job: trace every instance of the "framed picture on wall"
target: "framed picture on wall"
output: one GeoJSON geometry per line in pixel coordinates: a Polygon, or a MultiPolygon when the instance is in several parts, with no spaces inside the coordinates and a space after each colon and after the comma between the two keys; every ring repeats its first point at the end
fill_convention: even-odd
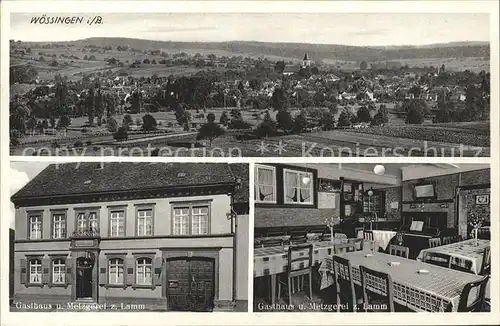
{"type": "Polygon", "coordinates": [[[321,192],[336,193],[340,193],[342,189],[342,181],[338,180],[327,179],[323,178],[319,178],[318,181],[318,191],[321,192]]]}
{"type": "Polygon", "coordinates": [[[485,195],[476,195],[475,198],[475,204],[478,205],[485,205],[489,204],[489,195],[487,194],[483,194],[485,195]]]}

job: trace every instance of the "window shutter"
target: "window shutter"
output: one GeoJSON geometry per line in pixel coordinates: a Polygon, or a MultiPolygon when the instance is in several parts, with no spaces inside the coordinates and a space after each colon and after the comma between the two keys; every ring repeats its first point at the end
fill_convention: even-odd
{"type": "Polygon", "coordinates": [[[125,284],[129,286],[135,284],[135,278],[134,269],[135,261],[134,257],[126,257],[124,262],[125,272],[125,284]]]}
{"type": "Polygon", "coordinates": [[[66,284],[70,285],[72,284],[72,280],[73,262],[73,258],[69,258],[65,260],[66,274],[66,284]]]}
{"type": "Polygon", "coordinates": [[[27,270],[27,263],[26,259],[22,258],[24,259],[20,259],[20,283],[22,284],[26,284],[27,282],[28,275],[27,270]]]}
{"type": "Polygon", "coordinates": [[[154,265],[153,264],[154,269],[154,283],[152,283],[156,286],[161,286],[162,284],[162,276],[163,272],[162,267],[162,259],[161,257],[157,257],[153,259],[154,265]]]}
{"type": "Polygon", "coordinates": [[[99,281],[99,285],[103,285],[101,286],[107,285],[108,281],[108,262],[106,258],[107,257],[100,256],[99,259],[98,263],[99,271],[99,277],[98,275],[99,281]]]}
{"type": "Polygon", "coordinates": [[[42,258],[42,284],[49,284],[50,280],[51,273],[50,268],[50,260],[47,258],[42,258]]]}

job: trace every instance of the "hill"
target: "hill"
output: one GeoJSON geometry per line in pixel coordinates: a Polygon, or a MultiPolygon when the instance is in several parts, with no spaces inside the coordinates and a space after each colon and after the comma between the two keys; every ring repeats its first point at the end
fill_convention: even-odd
{"type": "MultiPolygon", "coordinates": [[[[88,38],[80,40],[64,42],[51,42],[62,44],[72,45],[78,47],[93,45],[102,47],[107,46],[115,47],[119,45],[144,50],[149,49],[163,49],[167,52],[178,51],[207,53],[214,52],[220,52],[232,55],[268,56],[286,58],[301,58],[306,51],[313,60],[317,60],[374,61],[431,58],[462,58],[475,57],[490,58],[490,43],[478,42],[455,42],[443,44],[435,44],[420,46],[394,46],[380,47],[354,46],[334,44],[284,43],[241,41],[219,42],[182,42],[160,41],[126,38],[88,38]]],[[[26,42],[27,45],[39,46],[41,43],[26,42]]]]}

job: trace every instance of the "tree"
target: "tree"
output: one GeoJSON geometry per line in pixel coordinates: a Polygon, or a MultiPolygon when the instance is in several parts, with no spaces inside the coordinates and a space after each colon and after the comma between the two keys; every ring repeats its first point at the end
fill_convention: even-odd
{"type": "Polygon", "coordinates": [[[314,76],[315,75],[319,74],[319,69],[317,67],[313,67],[311,68],[311,72],[314,76]]]}
{"type": "Polygon", "coordinates": [[[228,125],[228,128],[231,129],[249,129],[251,128],[251,124],[243,120],[243,118],[239,119],[232,119],[228,125]]]}
{"type": "Polygon", "coordinates": [[[51,128],[56,128],[56,122],[55,118],[51,116],[50,119],[50,124],[51,128]]]}
{"type": "Polygon", "coordinates": [[[155,118],[151,115],[149,114],[145,114],[142,118],[143,123],[142,125],[142,129],[146,131],[148,131],[155,130],[157,126],[157,122],[155,118]]]}
{"type": "Polygon", "coordinates": [[[219,126],[219,125],[212,121],[213,122],[208,122],[202,125],[200,128],[196,138],[198,140],[208,139],[210,143],[210,146],[212,146],[212,141],[218,137],[219,137],[224,134],[224,129],[219,126]]]}
{"type": "Polygon", "coordinates": [[[363,106],[364,107],[360,107],[357,112],[357,120],[360,122],[371,122],[372,119],[369,111],[367,107],[363,106]]]}
{"type": "Polygon", "coordinates": [[[65,115],[63,115],[59,120],[57,125],[57,129],[61,130],[63,129],[67,129],[67,127],[71,125],[71,118],[69,116],[65,115]]]}
{"type": "Polygon", "coordinates": [[[126,129],[124,130],[129,130],[130,127],[133,123],[132,116],[131,118],[130,114],[126,114],[123,118],[122,122],[122,126],[126,129]]]}
{"type": "Polygon", "coordinates": [[[179,125],[183,127],[185,131],[189,130],[189,123],[191,120],[191,115],[189,111],[185,110],[185,108],[180,106],[178,106],[175,111],[175,116],[177,121],[179,125]]]}
{"type": "Polygon", "coordinates": [[[275,135],[277,131],[276,128],[276,123],[271,117],[269,112],[266,112],[262,122],[258,125],[255,131],[255,135],[259,137],[259,138],[271,136],[275,135]]]}
{"type": "Polygon", "coordinates": [[[273,94],[271,99],[273,108],[279,111],[287,108],[288,104],[286,95],[283,89],[279,88],[276,88],[273,94]]]}
{"type": "Polygon", "coordinates": [[[368,66],[367,62],[366,61],[362,61],[360,64],[360,69],[363,70],[367,70],[368,66]]]}
{"type": "Polygon", "coordinates": [[[123,127],[119,127],[117,131],[113,136],[116,141],[121,141],[126,140],[128,139],[128,135],[127,130],[123,127]]]}
{"type": "Polygon", "coordinates": [[[17,83],[31,83],[33,79],[37,77],[38,73],[37,69],[28,63],[27,65],[20,65],[10,66],[10,81],[9,81],[11,85],[17,83]]]}
{"type": "Polygon", "coordinates": [[[421,99],[411,99],[413,100],[406,101],[403,105],[404,110],[407,112],[406,123],[411,124],[419,124],[423,123],[426,115],[429,111],[427,105],[425,101],[421,99]]]}
{"type": "Polygon", "coordinates": [[[321,118],[322,126],[323,130],[333,130],[335,127],[335,119],[333,114],[329,111],[324,111],[321,118]]]}
{"type": "Polygon", "coordinates": [[[115,133],[118,129],[118,124],[115,118],[111,117],[110,116],[107,120],[107,127],[108,131],[115,133]]]}
{"type": "Polygon", "coordinates": [[[308,121],[306,116],[304,112],[302,111],[300,114],[295,117],[294,122],[294,131],[299,134],[303,132],[307,127],[308,125],[308,121]]]}
{"type": "Polygon", "coordinates": [[[422,124],[424,120],[424,116],[421,111],[415,108],[411,108],[407,113],[406,121],[404,121],[408,124],[422,124]]]}
{"type": "Polygon", "coordinates": [[[225,126],[227,126],[229,119],[228,115],[226,111],[223,111],[220,117],[220,123],[225,126]]]}
{"type": "Polygon", "coordinates": [[[279,73],[283,73],[284,70],[286,65],[284,61],[280,60],[282,61],[277,61],[275,64],[274,70],[279,73]]]}
{"type": "Polygon", "coordinates": [[[347,127],[351,126],[351,119],[350,115],[351,115],[347,110],[343,110],[340,115],[338,121],[337,125],[340,127],[347,127]]]}
{"type": "Polygon", "coordinates": [[[388,118],[388,111],[386,106],[385,105],[381,105],[379,108],[378,112],[375,114],[372,120],[371,125],[377,126],[382,125],[386,123],[388,123],[389,119],[388,118]]]}
{"type": "Polygon", "coordinates": [[[287,134],[288,133],[293,129],[293,120],[291,115],[289,111],[287,110],[280,110],[277,114],[276,118],[277,126],[279,129],[283,130],[283,132],[287,134]]]}
{"type": "Polygon", "coordinates": [[[213,113],[209,113],[207,116],[207,121],[210,123],[214,123],[215,119],[215,114],[213,113]]]}

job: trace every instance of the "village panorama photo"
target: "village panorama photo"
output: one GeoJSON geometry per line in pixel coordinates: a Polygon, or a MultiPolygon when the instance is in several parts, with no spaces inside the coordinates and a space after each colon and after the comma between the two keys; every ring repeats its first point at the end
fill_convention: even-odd
{"type": "Polygon", "coordinates": [[[95,15],[72,13],[13,13],[10,18],[10,154],[17,156],[176,156],[203,157],[316,156],[320,157],[363,156],[469,157],[490,155],[490,35],[488,14],[446,13],[305,13],[301,14],[267,13],[106,13],[95,15]]]}

